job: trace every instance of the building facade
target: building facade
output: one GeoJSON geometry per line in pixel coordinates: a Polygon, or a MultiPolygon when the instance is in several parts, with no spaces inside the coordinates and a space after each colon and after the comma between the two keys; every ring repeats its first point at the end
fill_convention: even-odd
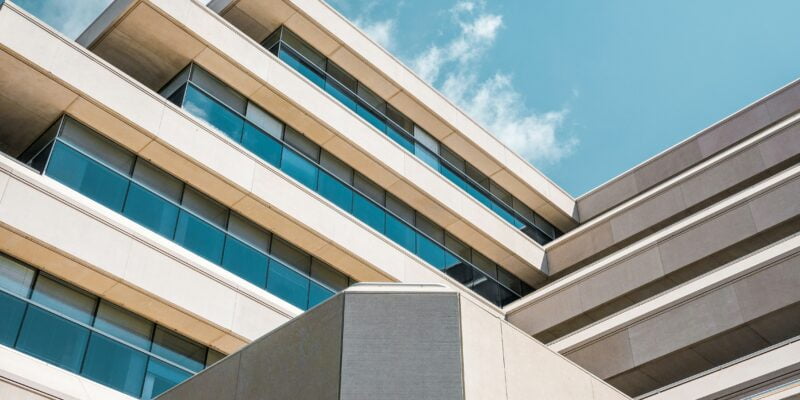
{"type": "Polygon", "coordinates": [[[0,383],[0,398],[149,399],[168,391],[164,398],[327,398],[527,398],[786,399],[800,395],[800,82],[793,82],[580,197],[572,198],[320,0],[116,0],[75,40],[68,39],[12,1],[0,2],[0,383]],[[230,388],[231,382],[271,384],[217,394],[208,388],[230,388]],[[270,371],[270,379],[250,378],[254,371],[270,371]]]}

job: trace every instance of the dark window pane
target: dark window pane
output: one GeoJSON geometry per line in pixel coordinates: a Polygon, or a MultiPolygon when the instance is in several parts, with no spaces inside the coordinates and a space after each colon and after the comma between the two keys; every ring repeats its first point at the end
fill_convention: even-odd
{"type": "Polygon", "coordinates": [[[466,175],[470,177],[474,181],[485,189],[489,190],[489,179],[487,176],[471,165],[467,163],[465,166],[465,171],[466,175]]]}
{"type": "Polygon", "coordinates": [[[227,231],[237,239],[242,241],[264,252],[268,252],[272,236],[270,232],[266,231],[250,221],[233,212],[231,212],[227,231]]]}
{"type": "Polygon", "coordinates": [[[291,147],[315,161],[318,161],[320,156],[320,146],[292,128],[287,126],[284,133],[284,141],[288,143],[291,147]]]}
{"type": "Polygon", "coordinates": [[[122,213],[132,220],[154,231],[167,238],[172,239],[174,234],[179,211],[178,207],[137,184],[131,183],[125,205],[122,213]]]}
{"type": "Polygon", "coordinates": [[[358,89],[358,82],[356,79],[332,62],[328,61],[326,66],[326,70],[329,75],[333,77],[336,81],[351,91],[351,92],[356,93],[358,89]]]}
{"type": "Polygon", "coordinates": [[[398,244],[411,252],[415,252],[415,241],[416,233],[410,226],[393,216],[387,214],[386,221],[386,236],[398,244]]]}
{"type": "Polygon", "coordinates": [[[281,39],[293,49],[302,55],[307,61],[312,63],[321,69],[324,69],[326,65],[326,57],[320,53],[315,49],[294,33],[284,27],[282,34],[281,39]]]}
{"type": "Polygon", "coordinates": [[[311,265],[311,256],[307,253],[290,244],[281,238],[274,237],[270,253],[280,261],[287,264],[304,273],[309,274],[311,265]]]}
{"type": "Polygon", "coordinates": [[[316,189],[318,168],[311,162],[293,151],[288,149],[284,149],[280,169],[296,180],[306,186],[312,189],[316,189]]]}
{"type": "Polygon", "coordinates": [[[468,265],[462,262],[458,261],[451,257],[451,263],[450,261],[446,273],[446,274],[464,285],[469,288],[474,284],[475,275],[478,273],[475,269],[468,265]]]}
{"type": "Polygon", "coordinates": [[[169,389],[184,381],[193,375],[187,372],[155,359],[151,357],[148,363],[147,372],[141,398],[145,400],[150,400],[169,389]]]}
{"type": "Polygon", "coordinates": [[[32,305],[28,307],[17,344],[17,349],[73,372],[79,372],[90,330],[32,305]]]}
{"type": "Polygon", "coordinates": [[[92,333],[89,343],[81,375],[134,397],[138,397],[142,388],[148,357],[143,353],[134,349],[96,333],[92,333]]]}
{"type": "Polygon", "coordinates": [[[28,297],[35,275],[35,270],[16,261],[8,257],[0,255],[0,289],[4,290],[23,297],[28,297]]]}
{"type": "Polygon", "coordinates": [[[429,239],[417,234],[417,255],[436,268],[441,270],[446,267],[445,251],[441,246],[429,239]]]}
{"type": "Polygon", "coordinates": [[[226,229],[230,210],[226,207],[191,187],[186,186],[183,195],[181,205],[186,209],[210,223],[221,229],[226,229]]]}
{"type": "Polygon", "coordinates": [[[99,330],[144,350],[149,350],[154,327],[153,323],[133,313],[101,300],[99,305],[97,314],[94,323],[94,327],[99,330]]]}
{"type": "Polygon", "coordinates": [[[445,233],[445,247],[450,251],[462,258],[469,261],[471,258],[471,249],[465,244],[448,233],[445,233]]]}
{"type": "Polygon", "coordinates": [[[386,104],[384,100],[365,86],[359,83],[357,92],[359,97],[368,104],[380,113],[385,114],[386,104]]]}
{"type": "Polygon", "coordinates": [[[387,127],[383,117],[382,117],[377,114],[370,108],[359,104],[356,111],[358,115],[359,115],[372,125],[382,132],[386,132],[387,127]]]}
{"type": "Polygon", "coordinates": [[[351,211],[352,207],[352,201],[353,193],[350,188],[324,171],[320,171],[319,186],[317,191],[324,197],[346,211],[351,211]]]}
{"type": "Polygon", "coordinates": [[[449,163],[451,167],[456,169],[461,172],[465,172],[465,163],[464,159],[459,156],[447,147],[442,145],[440,151],[440,155],[449,163]]]}
{"type": "Polygon", "coordinates": [[[395,129],[391,127],[388,127],[386,132],[389,137],[410,152],[414,153],[414,144],[413,140],[406,135],[401,133],[395,129]]]}
{"type": "Polygon", "coordinates": [[[82,153],[87,155],[91,158],[97,160],[106,166],[125,176],[129,176],[132,171],[135,155],[104,136],[70,118],[65,117],[62,129],[59,135],[60,140],[67,142],[82,153]]]}
{"type": "Polygon", "coordinates": [[[503,307],[520,298],[517,294],[514,293],[503,287],[498,287],[498,306],[503,307]]]}
{"type": "Polygon", "coordinates": [[[337,100],[343,105],[353,111],[357,111],[358,107],[357,101],[354,99],[354,95],[346,90],[343,85],[329,79],[324,86],[324,90],[337,100]]]}
{"type": "Polygon", "coordinates": [[[325,170],[349,184],[353,184],[353,169],[333,155],[327,151],[323,149],[321,155],[320,164],[325,170]]]}
{"type": "Polygon", "coordinates": [[[409,119],[398,110],[391,106],[392,105],[387,104],[386,109],[386,116],[392,121],[398,125],[400,129],[401,129],[408,133],[413,133],[413,124],[410,119],[409,119]]]}
{"type": "Polygon", "coordinates": [[[502,285],[516,293],[521,293],[521,283],[520,279],[512,274],[508,271],[503,268],[497,268],[498,274],[498,280],[502,285]]]}
{"type": "Polygon", "coordinates": [[[295,271],[275,260],[271,260],[267,282],[267,290],[271,293],[301,309],[307,309],[308,303],[309,280],[305,277],[295,271]]]}
{"type": "Polygon", "coordinates": [[[386,213],[377,205],[363,196],[354,193],[353,204],[353,215],[360,220],[379,232],[383,233],[385,228],[385,221],[386,213]]]}
{"type": "Polygon", "coordinates": [[[265,287],[268,262],[267,257],[244,243],[230,236],[227,236],[222,266],[229,271],[260,287],[265,287]]]}
{"type": "Polygon", "coordinates": [[[174,241],[191,251],[215,263],[220,263],[225,236],[223,232],[213,226],[182,210],[179,217],[174,241]]]}
{"type": "Polygon", "coordinates": [[[247,99],[218,79],[207,72],[196,64],[191,67],[191,81],[206,92],[207,92],[217,100],[239,113],[244,114],[246,110],[247,99]]]}
{"type": "Polygon", "coordinates": [[[475,275],[479,277],[474,281],[472,289],[477,293],[488,300],[496,305],[500,305],[500,293],[501,289],[496,282],[491,280],[484,276],[475,275]]]}
{"type": "Polygon", "coordinates": [[[176,91],[188,82],[189,78],[190,71],[192,66],[191,64],[186,67],[177,75],[166,85],[159,91],[159,94],[164,97],[172,97],[176,91]]]}
{"type": "Polygon", "coordinates": [[[279,52],[278,57],[290,66],[315,84],[320,87],[324,87],[325,83],[325,78],[316,70],[310,67],[303,61],[302,61],[282,48],[279,52]]]}
{"type": "Polygon", "coordinates": [[[484,194],[473,185],[475,184],[470,184],[466,189],[467,193],[477,200],[481,203],[490,208],[492,207],[492,202],[489,197],[484,194]]]}
{"type": "Polygon", "coordinates": [[[21,324],[26,305],[25,302],[1,291],[0,292],[0,344],[10,347],[13,347],[15,341],[21,324]]]}
{"type": "Polygon", "coordinates": [[[468,191],[469,185],[462,177],[455,172],[448,166],[442,166],[441,171],[442,175],[452,182],[457,186],[463,190],[468,191]]]}
{"type": "Polygon", "coordinates": [[[155,166],[139,157],[136,161],[133,173],[134,180],[139,184],[175,203],[180,203],[184,187],[184,183],[155,166]]]}
{"type": "Polygon", "coordinates": [[[283,147],[281,143],[272,137],[260,131],[249,124],[245,124],[244,135],[242,141],[243,146],[268,163],[274,166],[280,166],[281,154],[283,147]]]}
{"type": "Polygon", "coordinates": [[[206,359],[206,367],[207,367],[223,359],[226,355],[210,348],[209,347],[206,359]]]}
{"type": "Polygon", "coordinates": [[[496,279],[497,275],[497,265],[485,256],[478,252],[473,250],[471,260],[472,264],[491,277],[496,279]]]}
{"type": "Polygon", "coordinates": [[[329,265],[315,258],[312,258],[311,277],[334,290],[340,291],[346,289],[348,285],[348,277],[333,268],[329,265]]]}
{"type": "Polygon", "coordinates": [[[444,243],[444,231],[441,227],[422,215],[417,213],[415,226],[421,231],[434,240],[438,243],[444,243]]]}
{"type": "Polygon", "coordinates": [[[386,208],[393,213],[409,224],[413,225],[415,221],[415,213],[414,209],[409,206],[401,200],[396,197],[392,195],[387,193],[386,202],[386,208]]]}
{"type": "Polygon", "coordinates": [[[186,96],[183,107],[191,114],[204,121],[221,132],[238,142],[241,140],[244,121],[240,116],[209,97],[196,88],[190,85],[186,92],[186,96]]]}
{"type": "Polygon", "coordinates": [[[516,227],[521,228],[519,221],[508,211],[503,207],[496,200],[492,200],[490,208],[500,217],[516,227]]]}
{"type": "Polygon", "coordinates": [[[203,369],[205,364],[206,348],[186,338],[165,329],[160,326],[156,328],[151,352],[188,369],[197,372],[203,369]]]}
{"type": "Polygon", "coordinates": [[[359,173],[354,173],[354,182],[353,186],[364,195],[373,200],[379,204],[384,205],[385,203],[385,197],[386,193],[384,189],[367,178],[359,173]]]}
{"type": "Polygon", "coordinates": [[[334,295],[335,293],[311,281],[309,292],[309,301],[308,308],[314,307],[316,305],[326,300],[334,295]]]}
{"type": "Polygon", "coordinates": [[[95,201],[115,211],[121,211],[129,180],[125,178],[74,150],[62,143],[57,142],[48,165],[46,175],[77,191],[95,201]]]}
{"type": "Polygon", "coordinates": [[[75,288],[44,275],[40,275],[36,281],[31,299],[39,304],[83,323],[88,324],[92,323],[94,311],[96,306],[97,298],[75,288]]]}

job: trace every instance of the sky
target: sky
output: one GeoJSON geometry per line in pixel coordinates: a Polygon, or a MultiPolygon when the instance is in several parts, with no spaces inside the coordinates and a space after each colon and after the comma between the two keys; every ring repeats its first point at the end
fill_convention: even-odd
{"type": "MultiPolygon", "coordinates": [[[[784,85],[800,77],[800,25],[795,21],[800,12],[799,0],[337,0],[327,1],[491,132],[572,195],[577,197],[784,85]]],[[[13,0],[72,38],[76,38],[111,0],[13,0]]]]}
{"type": "Polygon", "coordinates": [[[800,77],[800,0],[601,0],[329,0],[332,5],[495,135],[567,191],[577,197],[790,82],[800,77]]]}

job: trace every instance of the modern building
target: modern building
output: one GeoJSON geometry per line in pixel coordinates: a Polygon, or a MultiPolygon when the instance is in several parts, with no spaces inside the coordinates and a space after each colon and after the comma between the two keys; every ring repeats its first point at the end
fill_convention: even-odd
{"type": "Polygon", "coordinates": [[[789,84],[580,197],[573,198],[493,136],[321,0],[113,0],[76,41],[67,38],[12,1],[0,1],[0,399],[26,399],[178,399],[686,399],[800,399],[800,81],[789,84]]]}

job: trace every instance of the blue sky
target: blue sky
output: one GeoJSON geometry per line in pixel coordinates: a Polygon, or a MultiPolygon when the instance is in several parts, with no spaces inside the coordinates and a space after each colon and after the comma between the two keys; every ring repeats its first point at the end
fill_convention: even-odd
{"type": "MultiPolygon", "coordinates": [[[[328,0],[331,4],[525,158],[575,197],[593,188],[800,76],[800,1],[789,0],[328,0]]],[[[74,39],[111,0],[13,0],[74,39]]]]}
{"type": "Polygon", "coordinates": [[[571,194],[578,196],[793,80],[800,77],[800,0],[671,0],[667,1],[615,0],[507,0],[503,1],[455,0],[330,0],[331,4],[386,47],[571,194]]]}

